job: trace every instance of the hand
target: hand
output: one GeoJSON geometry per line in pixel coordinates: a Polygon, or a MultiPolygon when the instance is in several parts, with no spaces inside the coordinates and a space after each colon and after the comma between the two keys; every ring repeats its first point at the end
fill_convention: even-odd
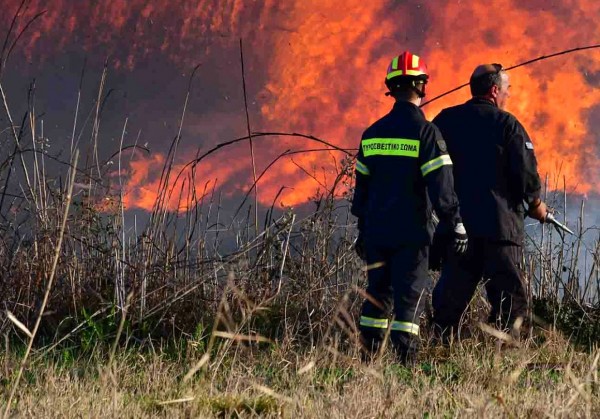
{"type": "Polygon", "coordinates": [[[359,231],[359,233],[354,246],[355,251],[358,256],[361,260],[366,261],[366,248],[364,238],[362,232],[359,231]]]}
{"type": "Polygon", "coordinates": [[[463,223],[457,223],[454,229],[454,236],[453,243],[454,251],[458,254],[464,254],[468,247],[468,238],[466,230],[463,223]]]}
{"type": "Polygon", "coordinates": [[[546,204],[538,198],[533,202],[529,206],[528,212],[528,216],[541,222],[542,223],[545,221],[548,213],[548,210],[546,204]]]}

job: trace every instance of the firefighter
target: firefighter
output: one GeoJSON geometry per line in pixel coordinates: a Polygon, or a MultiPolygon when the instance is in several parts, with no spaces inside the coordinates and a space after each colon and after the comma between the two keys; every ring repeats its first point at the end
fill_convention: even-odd
{"type": "MultiPolygon", "coordinates": [[[[522,255],[525,214],[543,223],[547,214],[547,208],[540,198],[541,184],[538,172],[533,142],[520,122],[504,108],[510,93],[509,77],[500,64],[485,64],[476,67],[470,79],[471,99],[463,104],[445,109],[432,121],[441,131],[452,159],[456,191],[461,205],[461,213],[470,238],[469,250],[461,258],[450,255],[444,260],[440,279],[433,292],[434,323],[442,330],[458,330],[460,319],[481,280],[486,279],[485,288],[492,308],[489,320],[501,327],[511,327],[517,318],[527,319],[528,303],[519,265],[522,255]]],[[[440,223],[436,236],[442,233],[449,228],[440,223]]]]}
{"type": "Polygon", "coordinates": [[[404,52],[392,60],[388,68],[385,83],[395,102],[391,111],[372,125],[363,133],[356,162],[356,182],[351,211],[358,218],[359,236],[357,241],[359,253],[364,250],[368,272],[367,297],[363,304],[360,319],[361,342],[368,353],[377,351],[389,328],[391,344],[402,362],[413,362],[418,349],[419,321],[425,299],[424,292],[430,283],[428,272],[428,248],[433,234],[432,205],[439,217],[452,227],[453,237],[457,251],[466,251],[467,236],[459,214],[459,204],[453,188],[452,162],[447,152],[445,143],[438,129],[426,119],[419,107],[429,78],[425,60],[409,52],[404,52]],[[388,320],[393,306],[393,320],[388,320]]]}

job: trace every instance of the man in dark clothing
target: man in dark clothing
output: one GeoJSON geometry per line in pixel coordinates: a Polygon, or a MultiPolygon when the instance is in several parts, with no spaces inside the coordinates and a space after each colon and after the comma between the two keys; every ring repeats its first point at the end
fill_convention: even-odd
{"type": "MultiPolygon", "coordinates": [[[[488,298],[492,307],[490,322],[499,322],[500,327],[511,326],[518,317],[526,320],[528,301],[519,266],[522,255],[525,214],[543,222],[547,214],[546,206],[540,199],[541,186],[533,144],[525,129],[513,115],[503,110],[509,95],[509,76],[498,63],[477,66],[469,81],[473,98],[461,105],[445,109],[432,121],[442,132],[452,159],[456,191],[461,207],[461,214],[470,236],[469,250],[461,258],[449,254],[443,263],[441,277],[433,292],[434,322],[443,330],[457,329],[462,315],[469,303],[479,282],[484,278],[488,298]]],[[[443,235],[444,225],[440,223],[437,234],[443,235]]]]}
{"type": "Polygon", "coordinates": [[[427,69],[423,60],[409,52],[404,52],[392,60],[387,73],[386,84],[396,101],[391,112],[370,126],[363,134],[356,163],[356,183],[351,212],[359,219],[359,244],[364,243],[368,268],[368,297],[363,305],[360,320],[361,339],[367,350],[377,350],[389,326],[392,345],[403,362],[413,361],[418,348],[419,320],[425,299],[424,292],[429,283],[428,266],[428,248],[433,234],[432,205],[440,218],[451,227],[455,246],[459,252],[467,248],[467,237],[459,214],[458,201],[453,189],[452,162],[446,151],[446,146],[437,128],[426,119],[418,106],[425,95],[425,87],[428,78],[427,69]],[[390,325],[387,318],[393,305],[394,318],[390,325]]]}

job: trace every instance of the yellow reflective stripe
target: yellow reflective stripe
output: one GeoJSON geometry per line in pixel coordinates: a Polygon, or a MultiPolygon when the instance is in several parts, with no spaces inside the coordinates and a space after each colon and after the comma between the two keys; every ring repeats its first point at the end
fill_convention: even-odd
{"type": "Polygon", "coordinates": [[[397,70],[398,66],[399,57],[397,55],[392,61],[392,70],[397,70]]]}
{"type": "Polygon", "coordinates": [[[420,325],[409,322],[393,321],[391,326],[391,330],[396,331],[400,331],[409,333],[417,335],[419,334],[419,326],[420,325]]]}
{"type": "Polygon", "coordinates": [[[388,319],[382,319],[369,317],[365,316],[361,316],[360,319],[360,324],[361,326],[387,329],[388,325],[388,319]]]}
{"type": "Polygon", "coordinates": [[[412,58],[412,67],[414,68],[418,67],[419,63],[419,56],[415,55],[413,55],[412,58]]]}
{"type": "Polygon", "coordinates": [[[424,75],[423,71],[417,70],[406,70],[405,72],[402,70],[396,70],[398,71],[393,71],[387,74],[387,78],[388,80],[394,77],[399,76],[406,75],[413,76],[417,76],[424,75]]]}
{"type": "Polygon", "coordinates": [[[444,154],[422,165],[421,168],[422,175],[425,176],[429,173],[438,169],[445,165],[452,165],[452,161],[449,155],[444,154]]]}
{"type": "Polygon", "coordinates": [[[418,157],[419,155],[420,141],[415,139],[395,138],[372,138],[370,139],[366,139],[362,141],[362,149],[365,157],[369,156],[380,155],[393,156],[418,157]]]}
{"type": "Polygon", "coordinates": [[[385,266],[386,265],[385,262],[380,261],[369,265],[367,265],[361,269],[364,271],[367,271],[375,269],[378,269],[385,266]]]}
{"type": "Polygon", "coordinates": [[[370,172],[367,166],[363,163],[358,160],[356,162],[355,170],[364,175],[370,175],[370,172]]]}

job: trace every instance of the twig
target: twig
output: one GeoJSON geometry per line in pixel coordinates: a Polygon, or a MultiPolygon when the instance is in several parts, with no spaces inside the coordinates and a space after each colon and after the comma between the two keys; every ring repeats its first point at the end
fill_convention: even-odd
{"type": "Polygon", "coordinates": [[[71,139],[71,146],[70,150],[72,155],[75,145],[76,147],[75,140],[76,130],[79,111],[79,106],[80,106],[82,86],[85,73],[86,64],[87,62],[87,58],[84,58],[84,62],[81,73],[79,86],[78,91],[75,111],[73,123],[73,127],[71,139]]]}
{"type": "Polygon", "coordinates": [[[110,369],[112,365],[116,351],[117,346],[124,327],[126,318],[128,311],[130,305],[133,297],[133,293],[129,293],[126,300],[125,304],[122,309],[122,313],[120,321],[116,335],[110,353],[108,363],[108,369],[110,369]]]}
{"type": "MultiPolygon", "coordinates": [[[[284,136],[297,137],[311,140],[320,143],[329,147],[335,151],[341,151],[350,156],[355,155],[349,151],[356,151],[356,149],[341,148],[331,143],[313,136],[299,133],[269,132],[255,132],[251,134],[253,139],[275,136],[284,136]]],[[[179,178],[188,167],[195,166],[202,160],[220,149],[249,139],[249,136],[244,136],[218,144],[193,160],[185,164],[180,171],[174,181],[174,185],[178,182],[179,178]]],[[[260,181],[260,176],[256,179],[260,181]]]]}
{"type": "MultiPolygon", "coordinates": [[[[98,155],[98,138],[100,126],[100,117],[102,105],[104,101],[101,100],[104,89],[105,84],[108,71],[108,57],[105,61],[98,90],[98,93],[96,102],[94,122],[92,132],[93,148],[92,152],[93,154],[92,161],[96,161],[98,177],[101,179],[102,177],[100,170],[100,163],[98,155]]],[[[105,101],[108,96],[105,98],[105,101]]]]}
{"type": "MultiPolygon", "coordinates": [[[[7,402],[3,417],[8,418],[12,402],[29,355],[31,351],[33,344],[36,335],[49,298],[53,283],[60,254],[72,197],[72,193],[76,171],[71,169],[69,182],[67,186],[68,192],[67,192],[63,217],[51,269],[42,304],[29,340],[29,343],[22,360],[16,377],[13,383],[10,395],[7,402]]],[[[73,159],[73,166],[77,165],[79,154],[77,149],[73,159]]]]}
{"type": "MultiPolygon", "coordinates": [[[[20,151],[21,149],[20,141],[20,137],[17,133],[9,108],[6,96],[1,81],[0,82],[0,93],[6,114],[11,128],[11,132],[15,141],[16,148],[20,151]]],[[[29,191],[32,197],[34,196],[33,190],[31,184],[23,156],[20,152],[20,158],[25,177],[29,191]]]]}
{"type": "Polygon", "coordinates": [[[239,41],[240,45],[240,55],[242,78],[242,82],[244,102],[247,130],[250,149],[252,169],[255,195],[255,234],[258,234],[258,190],[256,174],[256,170],[251,129],[250,122],[247,99],[247,93],[245,75],[244,66],[243,45],[241,37],[239,41]]]}
{"type": "Polygon", "coordinates": [[[20,39],[30,26],[39,18],[46,13],[47,13],[47,10],[44,10],[44,11],[37,13],[33,18],[29,20],[25,26],[17,36],[13,42],[6,55],[3,59],[3,63],[6,63],[12,52],[15,47],[20,39]]]}
{"type": "Polygon", "coordinates": [[[14,28],[20,12],[24,5],[27,0],[22,0],[16,12],[14,13],[13,18],[7,32],[0,54],[0,75],[4,66],[4,57],[10,36],[14,28]]]}
{"type": "Polygon", "coordinates": [[[283,253],[282,258],[279,275],[279,280],[277,289],[276,294],[280,294],[282,284],[284,267],[289,246],[290,241],[290,237],[294,224],[295,219],[297,214],[293,214],[292,217],[288,231],[283,253]]]}
{"type": "MultiPolygon", "coordinates": [[[[22,35],[26,32],[30,25],[40,17],[47,12],[46,10],[41,12],[37,14],[31,19],[27,22],[25,26],[15,38],[10,47],[8,47],[8,43],[12,32],[15,27],[18,18],[21,11],[25,5],[28,0],[22,0],[17,10],[14,15],[9,28],[6,35],[0,54],[0,76],[1,78],[4,69],[9,58],[11,53],[17,44],[22,35]]],[[[27,5],[26,10],[29,5],[27,5]]]]}

